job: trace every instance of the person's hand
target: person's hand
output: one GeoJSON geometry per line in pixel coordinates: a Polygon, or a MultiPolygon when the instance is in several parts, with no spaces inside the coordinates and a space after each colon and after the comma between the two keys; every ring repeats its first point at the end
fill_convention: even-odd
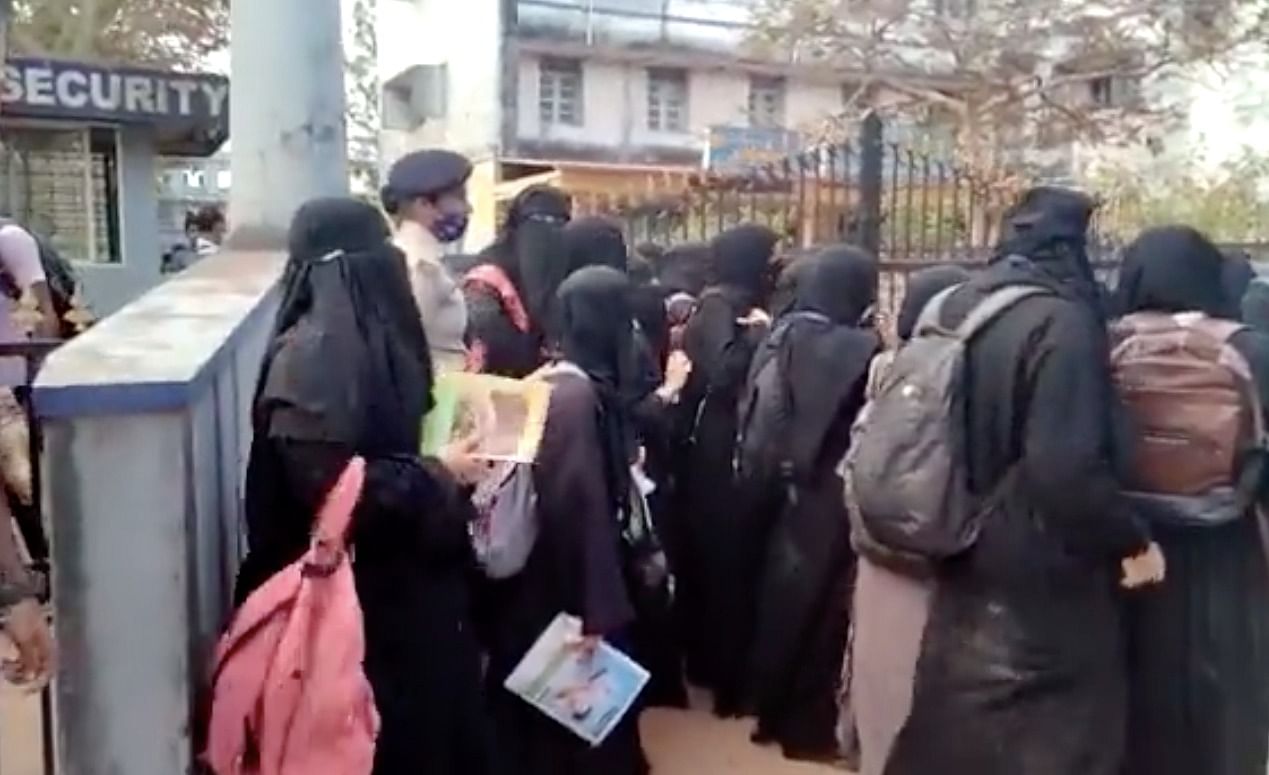
{"type": "Polygon", "coordinates": [[[589,662],[594,656],[597,651],[602,640],[602,637],[593,635],[570,638],[566,643],[567,648],[577,653],[584,662],[589,662]]]}
{"type": "Polygon", "coordinates": [[[468,437],[451,442],[440,450],[438,457],[447,470],[462,484],[468,485],[477,484],[488,470],[488,462],[474,455],[479,446],[480,438],[476,434],[468,437]]]}
{"type": "Polygon", "coordinates": [[[687,382],[692,372],[693,365],[689,357],[682,350],[676,350],[668,357],[663,385],[666,392],[675,395],[681,393],[687,382]]]}
{"type": "Polygon", "coordinates": [[[24,599],[8,610],[5,633],[15,646],[17,653],[16,659],[5,661],[3,667],[4,673],[10,682],[33,692],[41,690],[49,682],[55,669],[56,659],[55,642],[41,606],[35,599],[24,599]]]}
{"type": "Polygon", "coordinates": [[[1135,589],[1147,585],[1160,583],[1164,580],[1166,573],[1166,561],[1161,549],[1157,543],[1151,542],[1145,551],[1135,556],[1123,559],[1121,563],[1122,571],[1121,585],[1126,589],[1135,589]]]}
{"type": "Polygon", "coordinates": [[[737,323],[742,326],[749,327],[768,326],[771,322],[771,317],[765,310],[755,307],[744,317],[738,319],[737,323]]]}

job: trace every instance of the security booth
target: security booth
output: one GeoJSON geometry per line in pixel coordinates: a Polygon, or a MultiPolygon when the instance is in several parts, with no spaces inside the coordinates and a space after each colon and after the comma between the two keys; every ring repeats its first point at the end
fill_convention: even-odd
{"type": "Polygon", "coordinates": [[[179,73],[40,59],[11,58],[7,61],[0,90],[0,212],[48,239],[62,255],[76,263],[85,302],[96,316],[108,315],[162,280],[158,174],[160,157],[206,157],[214,153],[228,137],[229,83],[222,75],[179,73]]]}

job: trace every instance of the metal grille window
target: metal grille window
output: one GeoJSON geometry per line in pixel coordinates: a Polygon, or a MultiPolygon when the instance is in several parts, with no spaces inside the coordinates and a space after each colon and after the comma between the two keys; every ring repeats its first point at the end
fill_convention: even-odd
{"type": "Polygon", "coordinates": [[[98,263],[117,263],[121,262],[117,138],[116,130],[104,128],[63,129],[33,126],[0,127],[0,213],[24,225],[47,239],[68,259],[98,263]]]}
{"type": "Polygon", "coordinates": [[[539,91],[540,121],[545,126],[554,125],[583,126],[583,77],[581,61],[571,59],[544,59],[540,64],[539,91]]]}
{"type": "Polygon", "coordinates": [[[785,117],[785,100],[786,84],[784,79],[754,76],[750,79],[748,112],[750,125],[759,128],[777,128],[783,126],[785,117]]]}
{"type": "Polygon", "coordinates": [[[677,69],[649,69],[648,74],[647,111],[647,125],[650,130],[673,132],[687,132],[688,86],[688,76],[685,70],[677,69]]]}

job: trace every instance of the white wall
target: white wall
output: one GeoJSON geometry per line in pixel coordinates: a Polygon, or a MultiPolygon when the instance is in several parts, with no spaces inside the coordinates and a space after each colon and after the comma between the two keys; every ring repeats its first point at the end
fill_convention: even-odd
{"type": "Polygon", "coordinates": [[[501,119],[499,53],[502,28],[499,0],[381,0],[379,34],[381,81],[385,82],[413,65],[446,63],[449,77],[447,115],[444,121],[429,122],[412,132],[386,132],[384,139],[384,160],[387,164],[407,151],[430,145],[439,145],[465,153],[477,159],[489,156],[499,144],[501,119]]]}
{"type": "MultiPolygon", "coordinates": [[[[701,69],[689,72],[688,131],[682,133],[654,131],[647,128],[647,100],[648,74],[646,66],[591,60],[583,61],[583,127],[556,126],[541,127],[539,117],[539,57],[525,55],[520,59],[517,127],[518,137],[525,140],[560,141],[596,146],[642,146],[699,148],[704,143],[711,125],[746,125],[750,74],[738,69],[701,69]]],[[[786,124],[794,128],[812,124],[840,111],[842,104],[841,88],[835,85],[789,79],[786,93],[786,124]]]]}

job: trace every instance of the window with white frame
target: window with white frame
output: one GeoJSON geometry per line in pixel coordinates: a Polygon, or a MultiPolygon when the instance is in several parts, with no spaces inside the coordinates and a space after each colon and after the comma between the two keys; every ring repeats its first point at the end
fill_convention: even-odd
{"type": "Polygon", "coordinates": [[[116,130],[102,127],[63,129],[32,125],[0,126],[0,212],[45,238],[68,259],[98,263],[118,263],[122,260],[121,249],[117,136],[116,130]]]}
{"type": "Polygon", "coordinates": [[[670,132],[686,132],[688,127],[687,116],[689,95],[688,76],[686,70],[678,69],[652,68],[648,72],[647,107],[647,125],[650,130],[670,132]]]}
{"type": "Polygon", "coordinates": [[[777,77],[754,76],[750,77],[748,108],[750,126],[762,128],[781,128],[785,122],[785,106],[786,84],[785,79],[777,77]]]}
{"type": "Polygon", "coordinates": [[[572,126],[583,126],[583,91],[584,87],[582,65],[581,61],[574,59],[543,59],[539,66],[539,106],[541,123],[545,126],[557,125],[572,126]]]}

